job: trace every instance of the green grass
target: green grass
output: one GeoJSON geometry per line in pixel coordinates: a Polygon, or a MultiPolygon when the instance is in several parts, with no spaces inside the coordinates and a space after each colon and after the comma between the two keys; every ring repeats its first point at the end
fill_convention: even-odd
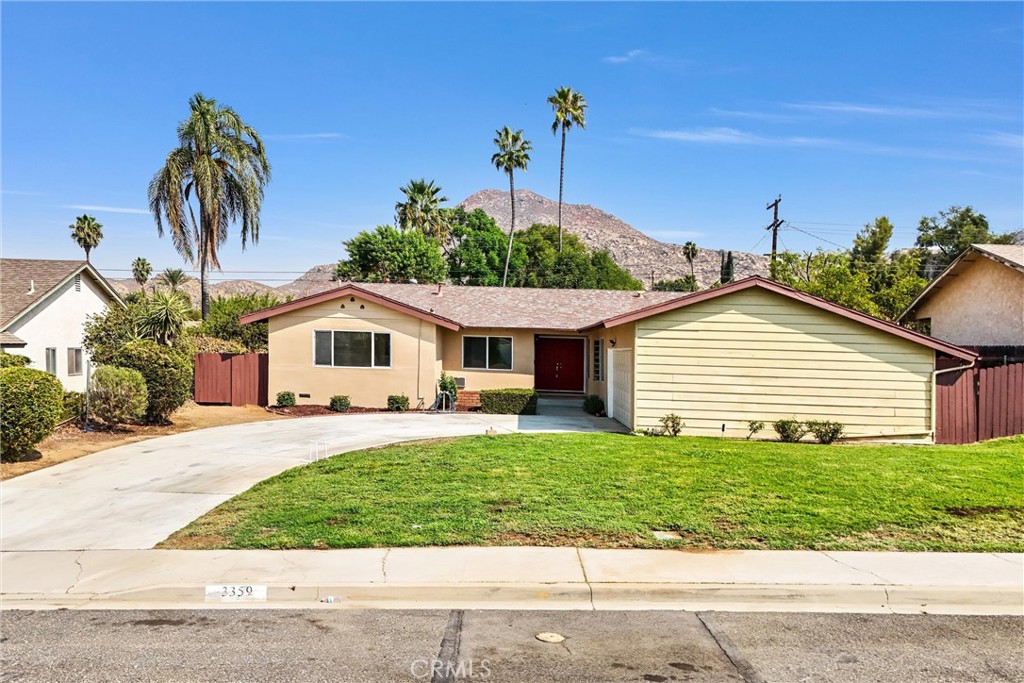
{"type": "Polygon", "coordinates": [[[163,548],[331,548],[442,545],[577,545],[601,547],[663,547],[976,551],[1024,551],[1024,436],[968,446],[896,446],[788,444],[701,438],[658,438],[605,434],[483,436],[403,445],[345,454],[281,473],[218,507],[162,543],[163,548]],[[683,541],[655,541],[651,530],[678,530],[683,541]]]}

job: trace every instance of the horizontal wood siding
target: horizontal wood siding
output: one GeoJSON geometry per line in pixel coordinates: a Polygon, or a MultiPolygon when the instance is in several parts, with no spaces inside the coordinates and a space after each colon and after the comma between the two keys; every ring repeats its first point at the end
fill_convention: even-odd
{"type": "Polygon", "coordinates": [[[851,436],[927,434],[931,431],[931,373],[934,368],[934,352],[926,347],[774,293],[752,289],[638,321],[636,333],[636,428],[657,427],[659,418],[672,411],[680,415],[686,424],[685,434],[722,434],[745,437],[749,420],[762,420],[768,425],[765,436],[773,436],[769,423],[780,418],[839,420],[851,436]]]}

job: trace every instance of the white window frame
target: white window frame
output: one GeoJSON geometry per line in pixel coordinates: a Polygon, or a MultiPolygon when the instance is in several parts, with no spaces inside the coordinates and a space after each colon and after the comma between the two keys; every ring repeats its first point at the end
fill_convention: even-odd
{"type": "Polygon", "coordinates": [[[46,347],[44,351],[44,357],[45,371],[50,374],[55,376],[58,374],[57,361],[57,347],[46,347]],[[52,365],[51,362],[51,357],[52,359],[52,365]]]}
{"type": "Polygon", "coordinates": [[[593,339],[591,344],[592,362],[591,372],[593,381],[605,381],[606,372],[606,368],[603,356],[604,348],[604,342],[603,338],[599,337],[593,339]]]}
{"type": "Polygon", "coordinates": [[[394,348],[392,342],[392,332],[369,330],[358,330],[346,329],[342,330],[330,329],[314,329],[311,341],[312,363],[315,368],[362,369],[368,370],[375,369],[393,369],[393,360],[394,348]],[[334,346],[333,337],[334,333],[347,333],[371,334],[370,366],[359,366],[334,365],[334,346]],[[316,336],[318,332],[331,333],[331,345],[332,365],[327,365],[316,363],[316,336]],[[376,339],[378,335],[388,336],[391,349],[390,359],[392,364],[386,365],[376,365],[376,339]]]}
{"type": "Polygon", "coordinates": [[[513,372],[515,365],[514,337],[511,335],[463,335],[461,343],[462,366],[462,370],[467,371],[506,372],[513,372]],[[485,343],[485,360],[487,367],[483,368],[475,368],[466,367],[465,362],[465,338],[481,338],[487,340],[485,343]],[[489,355],[490,347],[489,341],[491,338],[508,339],[510,343],[510,367],[506,369],[504,368],[491,368],[489,355]]]}
{"type": "Polygon", "coordinates": [[[84,371],[84,355],[82,347],[67,347],[68,357],[68,376],[81,376],[84,371]],[[73,368],[71,362],[71,356],[72,352],[75,352],[76,358],[76,363],[78,366],[77,372],[73,372],[73,368]]]}

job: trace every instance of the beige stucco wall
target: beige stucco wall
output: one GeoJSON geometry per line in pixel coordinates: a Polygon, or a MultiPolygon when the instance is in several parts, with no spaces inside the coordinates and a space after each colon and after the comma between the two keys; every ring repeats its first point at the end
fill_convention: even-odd
{"type": "Polygon", "coordinates": [[[985,257],[980,257],[955,277],[948,278],[914,314],[917,319],[931,318],[931,336],[956,344],[971,345],[1024,345],[1024,273],[995,262],[985,257]]]}
{"type": "Polygon", "coordinates": [[[635,429],[657,428],[659,418],[672,411],[680,415],[686,424],[685,433],[695,435],[721,435],[745,437],[750,419],[766,422],[765,435],[774,437],[769,423],[780,418],[835,420],[843,423],[849,436],[928,434],[931,430],[931,377],[935,353],[927,347],[768,291],[749,289],[639,321],[636,328],[635,429]]]}
{"type": "Polygon", "coordinates": [[[356,297],[343,297],[272,317],[269,321],[269,397],[272,402],[277,393],[286,390],[294,391],[300,404],[327,404],[331,395],[339,394],[349,395],[354,406],[385,407],[388,394],[406,394],[410,399],[410,407],[416,407],[422,400],[427,406],[433,402],[435,395],[435,383],[440,374],[435,325],[356,297]],[[313,366],[313,330],[343,330],[391,332],[391,368],[342,368],[313,366]],[[309,393],[308,399],[299,397],[299,393],[309,393]]]}
{"type": "Polygon", "coordinates": [[[630,323],[609,329],[600,329],[592,331],[589,335],[587,356],[588,360],[587,379],[588,388],[587,393],[597,394],[607,403],[608,376],[607,367],[609,349],[611,340],[615,340],[617,349],[632,348],[634,344],[635,324],[630,323]],[[600,381],[593,378],[593,340],[597,338],[603,339],[603,357],[604,376],[600,381]]]}

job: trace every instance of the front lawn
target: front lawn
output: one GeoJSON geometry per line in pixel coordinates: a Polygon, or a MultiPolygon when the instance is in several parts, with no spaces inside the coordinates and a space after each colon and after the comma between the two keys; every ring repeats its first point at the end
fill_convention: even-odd
{"type": "Polygon", "coordinates": [[[600,547],[662,547],[975,551],[1024,551],[1024,436],[968,446],[893,446],[788,444],[701,438],[659,438],[604,434],[482,436],[404,445],[345,454],[282,473],[218,507],[162,543],[163,548],[330,548],[469,544],[476,545],[580,545],[600,547]],[[683,540],[658,541],[652,530],[678,531],[683,540]]]}

